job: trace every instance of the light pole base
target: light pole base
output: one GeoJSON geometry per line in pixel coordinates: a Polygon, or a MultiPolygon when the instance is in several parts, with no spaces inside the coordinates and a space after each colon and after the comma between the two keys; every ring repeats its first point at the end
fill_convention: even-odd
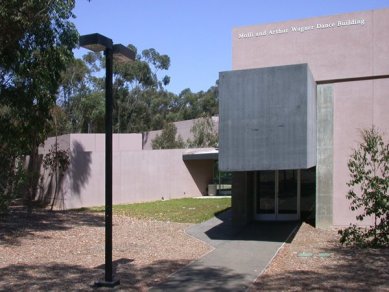
{"type": "Polygon", "coordinates": [[[98,281],[94,283],[94,287],[107,287],[112,288],[118,285],[120,285],[120,280],[116,280],[110,281],[101,280],[99,281],[98,281]]]}

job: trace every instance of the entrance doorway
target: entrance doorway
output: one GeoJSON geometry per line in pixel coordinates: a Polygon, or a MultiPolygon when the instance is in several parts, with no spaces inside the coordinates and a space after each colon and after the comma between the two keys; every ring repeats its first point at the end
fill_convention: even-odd
{"type": "Polygon", "coordinates": [[[273,171],[258,171],[254,173],[255,220],[272,221],[300,220],[300,206],[301,184],[301,175],[300,170],[277,170],[273,171]]]}

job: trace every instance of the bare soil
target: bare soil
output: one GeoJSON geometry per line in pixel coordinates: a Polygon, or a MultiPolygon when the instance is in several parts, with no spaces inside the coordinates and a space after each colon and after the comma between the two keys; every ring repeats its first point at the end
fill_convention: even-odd
{"type": "Polygon", "coordinates": [[[347,247],[340,245],[339,240],[339,236],[336,229],[328,230],[317,229],[305,223],[304,222],[291,242],[284,245],[265,272],[260,276],[252,287],[251,291],[389,291],[389,249],[363,249],[347,247]]]}
{"type": "MultiPolygon", "coordinates": [[[[0,221],[0,291],[92,291],[94,282],[104,278],[104,218],[102,214],[82,212],[59,212],[35,211],[30,217],[21,211],[15,211],[5,220],[0,221]]],[[[210,250],[206,244],[187,235],[185,231],[189,224],[174,223],[140,220],[119,216],[113,216],[113,264],[115,272],[121,283],[116,290],[133,291],[144,291],[162,281],[168,276],[210,250]]]]}
{"type": "MultiPolygon", "coordinates": [[[[14,209],[8,218],[0,220],[0,291],[90,291],[97,288],[91,287],[96,280],[103,279],[104,271],[104,219],[103,214],[71,211],[63,212],[35,211],[32,215],[27,215],[22,209],[14,209]]],[[[291,242],[285,244],[264,273],[259,277],[250,290],[256,291],[389,291],[389,249],[356,249],[339,246],[337,230],[320,230],[304,223],[291,242]]],[[[114,270],[121,283],[115,290],[132,291],[146,291],[151,287],[164,281],[168,276],[211,250],[208,245],[187,235],[185,231],[189,224],[163,222],[132,219],[128,217],[114,216],[113,251],[114,270]]],[[[107,288],[98,288],[103,291],[107,288]]]]}

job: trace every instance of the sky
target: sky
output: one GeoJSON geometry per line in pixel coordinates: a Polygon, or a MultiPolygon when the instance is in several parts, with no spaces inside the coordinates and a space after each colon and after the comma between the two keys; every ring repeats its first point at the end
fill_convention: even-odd
{"type": "MultiPolygon", "coordinates": [[[[112,39],[116,43],[120,43],[124,45],[132,44],[136,46],[139,52],[145,49],[153,48],[162,54],[167,54],[170,58],[171,64],[167,74],[171,77],[171,81],[167,89],[177,94],[189,87],[193,92],[204,91],[213,86],[218,78],[219,72],[231,70],[232,52],[232,29],[236,27],[269,23],[366,10],[385,8],[389,8],[389,0],[90,0],[77,0],[74,12],[76,18],[73,20],[80,34],[100,33],[112,39]]],[[[79,50],[74,53],[78,58],[87,51],[79,50]]]]}

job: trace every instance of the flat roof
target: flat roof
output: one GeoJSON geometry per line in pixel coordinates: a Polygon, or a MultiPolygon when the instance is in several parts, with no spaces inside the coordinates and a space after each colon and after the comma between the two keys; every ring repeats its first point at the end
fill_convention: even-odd
{"type": "Polygon", "coordinates": [[[183,159],[184,161],[197,160],[218,160],[218,158],[219,150],[215,148],[211,149],[208,148],[203,150],[201,149],[194,150],[183,153],[183,159]]]}

